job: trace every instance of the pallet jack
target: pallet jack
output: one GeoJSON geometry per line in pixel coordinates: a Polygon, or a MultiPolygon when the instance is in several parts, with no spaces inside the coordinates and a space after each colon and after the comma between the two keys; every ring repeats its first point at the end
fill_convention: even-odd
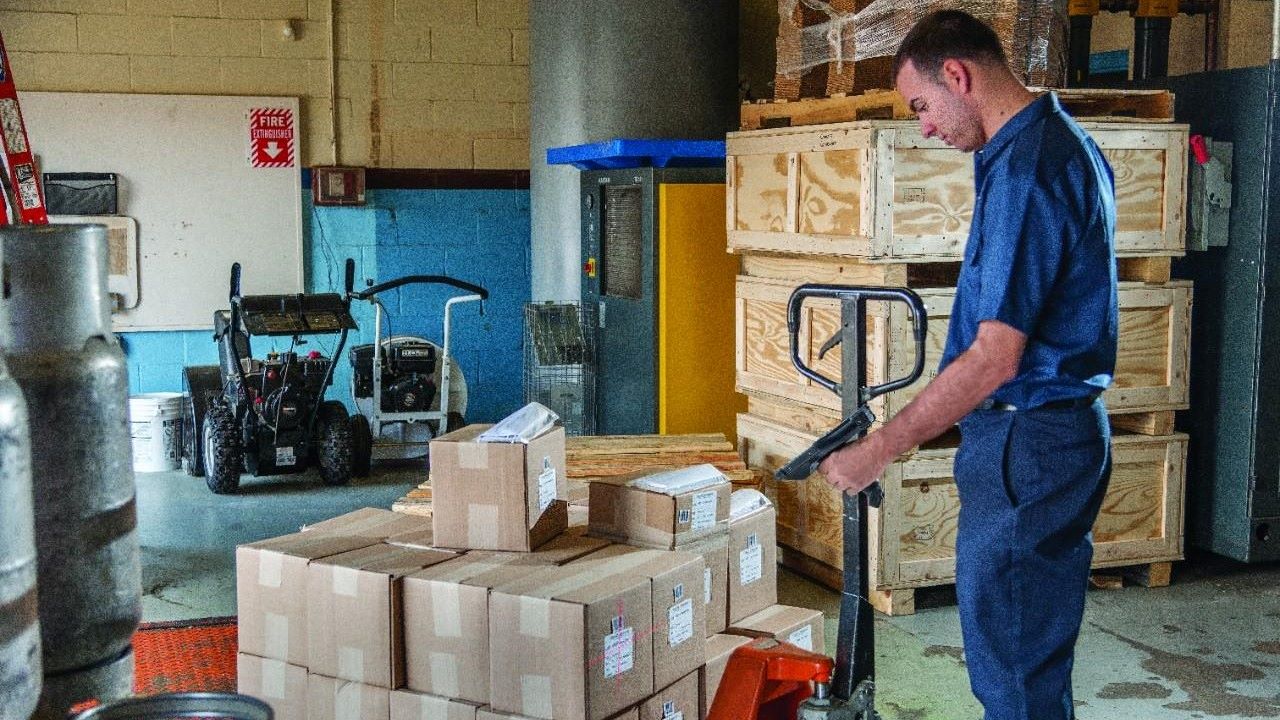
{"type": "MultiPolygon", "coordinates": [[[[832,452],[865,436],[876,419],[868,405],[871,399],[914,383],[923,373],[928,316],[921,298],[910,289],[809,284],[796,288],[787,304],[791,360],[801,374],[842,397],[843,422],[774,474],[778,481],[802,481],[816,473],[820,463],[832,452]],[[907,305],[912,317],[915,352],[914,367],[908,375],[876,386],[866,386],[866,302],[899,302],[907,305]],[[834,381],[807,366],[800,357],[799,336],[803,305],[810,298],[837,299],[841,306],[841,329],[820,348],[819,359],[836,346],[842,345],[841,382],[834,381]]],[[[868,600],[868,554],[864,534],[870,507],[879,507],[885,494],[877,482],[857,494],[843,496],[843,584],[835,659],[768,638],[761,639],[737,649],[729,660],[707,720],[880,720],[875,708],[873,609],[868,600]]]]}

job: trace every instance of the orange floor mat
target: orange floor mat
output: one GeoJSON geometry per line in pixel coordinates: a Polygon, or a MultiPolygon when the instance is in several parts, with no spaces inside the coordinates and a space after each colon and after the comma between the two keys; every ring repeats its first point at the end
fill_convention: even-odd
{"type": "Polygon", "coordinates": [[[236,688],[237,625],[235,617],[143,624],[135,634],[133,642],[136,662],[135,693],[143,696],[161,693],[207,691],[233,692],[236,688]]]}

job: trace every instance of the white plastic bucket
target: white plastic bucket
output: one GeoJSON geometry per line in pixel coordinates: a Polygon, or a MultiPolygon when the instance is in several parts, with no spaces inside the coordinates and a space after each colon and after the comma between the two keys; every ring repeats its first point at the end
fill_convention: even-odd
{"type": "Polygon", "coordinates": [[[182,442],[182,411],[183,394],[174,392],[157,392],[133,396],[129,400],[129,411],[132,445],[133,464],[135,472],[153,472],[177,470],[181,466],[182,442]]]}

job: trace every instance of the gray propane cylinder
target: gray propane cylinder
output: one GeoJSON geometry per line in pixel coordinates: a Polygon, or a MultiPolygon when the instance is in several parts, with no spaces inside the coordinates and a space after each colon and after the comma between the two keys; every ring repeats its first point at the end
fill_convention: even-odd
{"type": "MultiPolygon", "coordinates": [[[[27,408],[20,389],[9,373],[4,358],[0,355],[0,720],[27,720],[36,709],[41,687],[41,655],[37,605],[37,562],[34,528],[27,408]]],[[[8,324],[3,305],[0,301],[0,328],[8,324]]]]}
{"type": "Polygon", "coordinates": [[[107,275],[108,248],[105,227],[98,225],[51,225],[7,228],[0,232],[8,271],[5,279],[10,331],[5,346],[10,369],[25,398],[29,414],[38,564],[38,600],[43,652],[43,688],[37,718],[64,718],[70,707],[90,699],[108,702],[131,694],[134,668],[131,638],[141,616],[141,577],[136,525],[135,492],[127,411],[128,383],[124,354],[111,330],[107,275]]]}

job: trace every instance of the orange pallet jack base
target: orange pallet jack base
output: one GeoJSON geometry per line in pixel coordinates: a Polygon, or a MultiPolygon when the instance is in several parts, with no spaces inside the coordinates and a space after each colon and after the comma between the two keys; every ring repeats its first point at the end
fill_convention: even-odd
{"type": "Polygon", "coordinates": [[[813,694],[812,683],[829,683],[833,669],[833,659],[767,638],[763,638],[739,648],[731,656],[706,720],[795,720],[799,707],[813,694]]]}

